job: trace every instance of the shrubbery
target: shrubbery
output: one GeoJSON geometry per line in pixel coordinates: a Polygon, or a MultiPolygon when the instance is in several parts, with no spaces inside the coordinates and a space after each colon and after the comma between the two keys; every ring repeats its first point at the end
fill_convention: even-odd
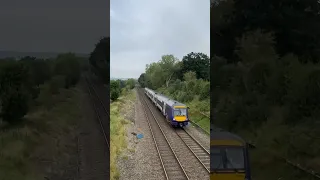
{"type": "Polygon", "coordinates": [[[110,99],[113,101],[117,100],[120,97],[121,93],[125,93],[129,90],[133,89],[135,86],[136,82],[137,81],[133,79],[129,79],[127,80],[111,80],[110,83],[110,99]]]}
{"type": "Polygon", "coordinates": [[[288,173],[266,173],[271,177],[259,176],[264,171],[277,172],[271,167],[279,162],[271,162],[272,165],[261,162],[266,152],[272,152],[278,155],[283,156],[306,167],[320,172],[319,165],[312,160],[319,158],[319,146],[310,142],[319,142],[316,134],[320,133],[320,127],[317,119],[320,113],[320,68],[319,33],[312,33],[320,29],[319,22],[320,17],[318,13],[320,6],[316,1],[305,1],[298,3],[279,1],[268,1],[267,5],[262,1],[251,1],[226,0],[212,6],[211,13],[212,26],[211,33],[214,40],[211,44],[212,50],[211,67],[214,117],[212,123],[240,135],[247,140],[254,142],[258,147],[258,152],[254,151],[255,155],[253,173],[256,179],[274,179],[281,176],[285,179],[301,179],[288,173]],[[270,12],[277,12],[271,16],[270,12]]]}
{"type": "Polygon", "coordinates": [[[69,88],[76,85],[80,77],[80,62],[74,54],[68,53],[59,55],[55,60],[49,60],[39,59],[32,57],[25,57],[17,61],[15,60],[0,60],[0,94],[1,120],[7,122],[12,123],[21,121],[31,108],[42,105],[49,107],[52,102],[53,95],[59,93],[59,88],[69,88]]]}

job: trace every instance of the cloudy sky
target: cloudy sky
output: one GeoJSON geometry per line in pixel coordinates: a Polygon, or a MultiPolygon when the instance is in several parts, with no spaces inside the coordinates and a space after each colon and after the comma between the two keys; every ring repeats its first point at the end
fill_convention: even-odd
{"type": "Polygon", "coordinates": [[[165,0],[161,1],[145,0],[111,0],[110,15],[110,34],[111,46],[110,69],[110,77],[119,78],[138,78],[145,70],[145,65],[160,60],[162,55],[167,54],[172,54],[181,60],[183,56],[191,52],[202,52],[209,55],[210,49],[210,1],[206,0],[165,0]]]}
{"type": "Polygon", "coordinates": [[[0,9],[0,50],[8,50],[28,52],[65,52],[70,51],[80,53],[90,53],[94,48],[94,46],[102,36],[109,36],[110,32],[109,24],[109,15],[110,3],[106,0],[96,0],[92,1],[86,0],[54,0],[50,1],[38,0],[1,0],[0,9]]]}

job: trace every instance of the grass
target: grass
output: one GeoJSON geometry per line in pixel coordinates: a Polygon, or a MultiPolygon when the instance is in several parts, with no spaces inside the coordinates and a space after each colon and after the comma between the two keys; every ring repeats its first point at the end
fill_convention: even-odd
{"type": "Polygon", "coordinates": [[[208,103],[205,101],[199,101],[198,98],[195,98],[195,99],[188,103],[185,103],[190,107],[189,111],[189,115],[191,120],[197,124],[206,131],[209,132],[210,132],[210,118],[207,117],[200,113],[201,112],[207,114],[209,117],[210,113],[210,103],[208,103]]]}
{"type": "Polygon", "coordinates": [[[55,98],[55,102],[50,109],[39,106],[37,109],[26,115],[25,121],[18,126],[0,129],[0,180],[18,180],[22,179],[27,180],[39,180],[44,178],[52,169],[51,165],[58,164],[65,164],[69,158],[68,150],[69,146],[76,146],[74,144],[70,145],[70,139],[75,137],[77,128],[76,124],[78,119],[81,118],[80,111],[78,108],[80,90],[76,88],[68,90],[62,90],[61,93],[51,98],[55,98]],[[45,166],[42,162],[48,162],[45,166]]]}
{"type": "Polygon", "coordinates": [[[129,123],[128,122],[123,116],[123,112],[128,112],[123,110],[126,108],[126,109],[130,106],[128,102],[132,101],[136,98],[133,90],[125,90],[122,92],[122,96],[119,97],[117,101],[112,102],[110,106],[110,136],[111,134],[110,141],[110,174],[111,180],[115,180],[120,178],[120,173],[117,167],[117,161],[123,151],[123,150],[127,148],[127,140],[126,142],[127,135],[125,125],[129,123]]]}

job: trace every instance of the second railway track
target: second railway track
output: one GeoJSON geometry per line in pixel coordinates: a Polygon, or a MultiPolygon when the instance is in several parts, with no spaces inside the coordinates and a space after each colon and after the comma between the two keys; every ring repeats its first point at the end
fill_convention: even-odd
{"type": "Polygon", "coordinates": [[[208,172],[209,174],[210,172],[210,152],[204,147],[191,135],[184,129],[180,129],[182,130],[176,130],[177,135],[178,135],[185,144],[199,161],[208,172]]]}
{"type": "Polygon", "coordinates": [[[109,149],[110,149],[109,140],[109,131],[108,126],[107,126],[104,124],[108,122],[103,122],[102,117],[105,116],[108,120],[110,117],[110,115],[107,109],[101,99],[95,87],[94,83],[91,82],[87,76],[84,77],[87,84],[88,90],[89,93],[93,101],[94,110],[95,110],[99,124],[100,124],[102,134],[103,134],[105,142],[108,148],[109,149]]]}
{"type": "MultiPolygon", "coordinates": [[[[161,127],[158,123],[155,116],[147,103],[147,101],[142,97],[141,100],[142,98],[145,113],[151,133],[153,139],[164,171],[165,176],[167,180],[190,180],[181,164],[172,148],[172,147],[161,127]],[[153,120],[149,119],[148,117],[150,117],[155,120],[153,120]],[[150,111],[146,111],[145,109],[147,109],[150,111]]],[[[145,94],[139,93],[141,97],[145,94]]]]}
{"type": "Polygon", "coordinates": [[[179,129],[175,130],[171,129],[164,129],[164,122],[158,122],[165,119],[156,117],[157,112],[155,112],[151,104],[152,104],[142,91],[139,91],[139,95],[143,105],[151,133],[153,137],[157,151],[164,170],[165,175],[167,179],[203,179],[199,177],[207,176],[210,172],[210,155],[209,151],[202,146],[196,139],[183,129],[179,129]],[[178,137],[174,142],[167,140],[173,138],[169,135],[165,133],[169,130],[178,137]],[[194,159],[190,163],[196,161],[196,164],[191,164],[187,165],[185,161],[188,159],[194,159]],[[181,156],[181,152],[185,152],[183,156],[185,156],[183,159],[181,156]],[[180,151],[182,147],[185,151],[180,151]],[[179,161],[181,157],[184,161],[179,161]],[[188,176],[190,172],[192,175],[188,176]],[[190,158],[185,159],[186,157],[190,158]]]}

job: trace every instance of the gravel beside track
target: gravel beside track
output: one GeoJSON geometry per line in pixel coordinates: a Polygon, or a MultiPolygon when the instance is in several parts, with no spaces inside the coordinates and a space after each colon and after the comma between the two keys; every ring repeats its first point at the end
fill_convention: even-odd
{"type": "Polygon", "coordinates": [[[148,180],[161,180],[166,178],[163,174],[163,170],[158,156],[156,156],[157,152],[155,146],[153,145],[153,141],[146,119],[142,105],[140,100],[139,95],[136,90],[135,92],[137,97],[134,103],[134,114],[132,115],[134,118],[131,123],[127,125],[128,145],[128,149],[123,153],[123,157],[128,157],[126,158],[120,158],[118,162],[118,166],[120,170],[120,180],[139,180],[143,179],[148,180]],[[137,133],[143,133],[144,138],[138,140],[132,133],[134,132],[137,133]]]}
{"type": "MultiPolygon", "coordinates": [[[[148,115],[149,113],[150,115],[150,111],[151,110],[156,118],[156,119],[167,138],[169,142],[172,146],[172,148],[189,178],[189,179],[196,180],[209,179],[209,174],[208,172],[200,162],[194,155],[190,150],[186,144],[182,141],[176,133],[174,128],[171,127],[165,120],[165,119],[161,113],[155,106],[145,95],[141,89],[140,91],[140,95],[141,101],[145,101],[145,105],[150,107],[150,110],[149,110],[146,107],[146,111],[149,111],[148,115]]],[[[150,120],[151,121],[155,121],[155,119],[153,119],[149,116],[150,120]]],[[[159,136],[161,135],[157,135],[157,137],[159,136]]]]}

